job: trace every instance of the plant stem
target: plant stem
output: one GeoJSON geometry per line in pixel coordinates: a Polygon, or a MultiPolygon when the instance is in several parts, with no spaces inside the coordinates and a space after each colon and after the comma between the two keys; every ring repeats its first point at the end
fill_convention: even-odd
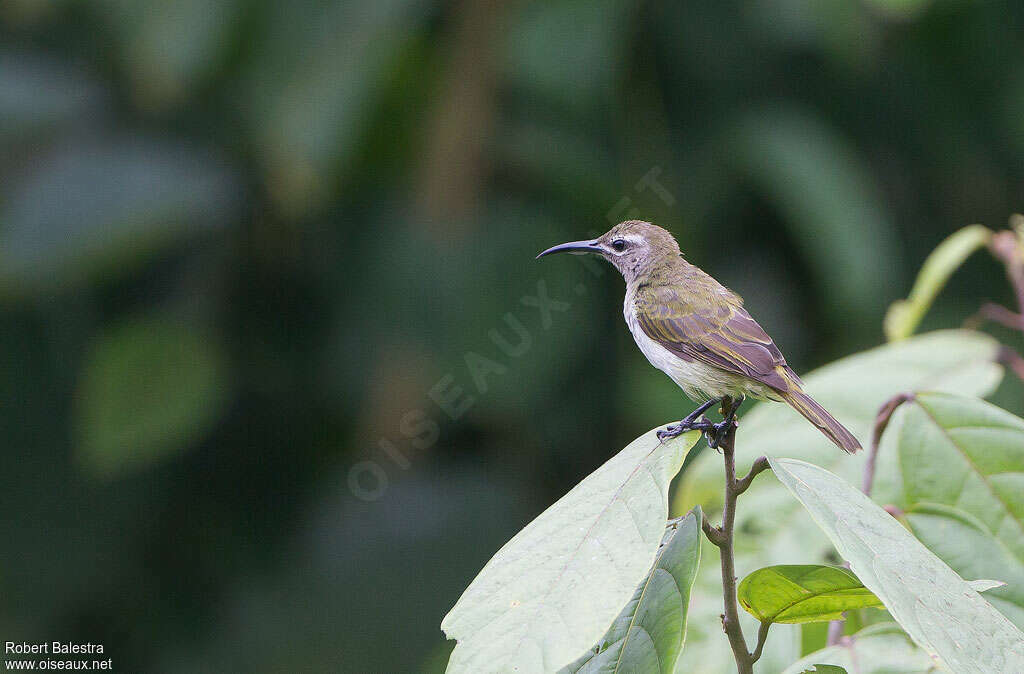
{"type": "MultiPolygon", "coordinates": [[[[747,476],[737,480],[735,468],[735,425],[727,430],[719,445],[723,455],[725,468],[725,493],[721,527],[713,527],[704,519],[702,527],[708,539],[720,549],[724,605],[722,624],[733,652],[738,674],[753,674],[753,663],[760,657],[768,629],[763,624],[759,634],[758,645],[753,653],[748,652],[740,623],[737,603],[734,552],[734,531],[737,497],[748,488],[756,475],[769,467],[767,459],[763,456],[756,460],[747,476]]],[[[730,409],[735,401],[726,397],[722,402],[723,414],[730,409]]]]}
{"type": "Polygon", "coordinates": [[[871,442],[863,477],[861,491],[869,497],[872,490],[878,451],[881,437],[888,425],[895,410],[902,404],[913,399],[913,393],[899,393],[883,403],[877,414],[873,428],[871,442]]]}
{"type": "Polygon", "coordinates": [[[761,656],[771,624],[770,622],[762,622],[759,628],[757,645],[754,651],[751,655],[752,661],[756,662],[761,656]]]}
{"type": "Polygon", "coordinates": [[[995,233],[992,237],[989,246],[989,248],[993,255],[1005,265],[1008,279],[1014,291],[1018,306],[1018,311],[1024,314],[1024,260],[1021,255],[1016,233],[1012,229],[995,233]]]}
{"type": "MultiPolygon", "coordinates": [[[[965,321],[964,327],[978,328],[987,321],[995,322],[1024,334],[1024,215],[1016,214],[1010,218],[1011,229],[993,233],[988,244],[988,248],[993,257],[1004,265],[1006,274],[1017,300],[1017,312],[990,302],[985,303],[974,316],[965,321]]],[[[1012,348],[1001,344],[996,360],[1005,366],[1019,378],[1024,380],[1024,361],[1012,348]]]]}
{"type": "Polygon", "coordinates": [[[834,620],[830,621],[827,634],[827,645],[832,646],[838,644],[843,635],[845,619],[834,620]]]}
{"type": "Polygon", "coordinates": [[[964,326],[976,327],[987,321],[998,323],[1006,327],[1016,330],[1024,330],[1024,315],[1018,314],[1003,306],[990,302],[985,302],[976,314],[964,326]]]}
{"type": "Polygon", "coordinates": [[[1009,347],[1001,345],[997,360],[1006,366],[1018,376],[1022,380],[1024,380],[1024,359],[1009,347]]]}

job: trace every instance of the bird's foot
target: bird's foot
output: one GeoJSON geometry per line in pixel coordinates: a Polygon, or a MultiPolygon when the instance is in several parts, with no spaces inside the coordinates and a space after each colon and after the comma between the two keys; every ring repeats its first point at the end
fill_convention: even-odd
{"type": "Polygon", "coordinates": [[[677,437],[686,432],[693,430],[699,430],[707,433],[711,431],[715,426],[706,416],[698,420],[693,420],[685,419],[677,423],[668,425],[663,429],[657,430],[657,436],[661,442],[677,437]]]}
{"type": "Polygon", "coordinates": [[[670,424],[663,429],[659,429],[656,434],[660,442],[664,443],[667,440],[677,437],[686,431],[682,428],[682,424],[670,424]]]}
{"type": "MultiPolygon", "coordinates": [[[[744,397],[740,396],[736,398],[724,398],[722,413],[724,414],[724,420],[716,424],[709,423],[712,428],[705,430],[704,434],[707,442],[710,447],[717,450],[728,433],[738,426],[736,419],[736,413],[744,401],[744,397]]],[[[704,421],[708,421],[705,416],[704,421]]]]}
{"type": "Polygon", "coordinates": [[[657,436],[661,442],[678,436],[690,430],[700,430],[705,432],[714,425],[703,415],[706,411],[719,402],[719,399],[713,399],[705,402],[677,423],[669,425],[657,432],[657,436]]]}
{"type": "Polygon", "coordinates": [[[738,425],[735,418],[728,418],[718,423],[712,423],[705,417],[702,421],[706,422],[710,428],[704,429],[704,435],[708,445],[713,449],[718,449],[723,439],[730,430],[738,425]]]}

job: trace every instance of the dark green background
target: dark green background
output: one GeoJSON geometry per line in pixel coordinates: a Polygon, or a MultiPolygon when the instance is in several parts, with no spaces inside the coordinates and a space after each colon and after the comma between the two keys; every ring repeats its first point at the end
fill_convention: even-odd
{"type": "MultiPolygon", "coordinates": [[[[548,245],[592,235],[629,216],[653,220],[673,230],[688,258],[737,290],[800,372],[880,342],[884,308],[907,292],[920,261],[945,235],[972,221],[1000,228],[1024,204],[1024,3],[957,0],[843,0],[448,2],[13,0],[0,4],[0,434],[0,640],[99,642],[120,671],[435,671],[449,652],[437,625],[476,571],[525,522],[632,438],[687,411],[689,402],[637,352],[620,317],[621,281],[607,269],[598,276],[574,258],[532,259],[548,245]],[[464,414],[452,421],[430,397],[437,385],[475,398],[464,414]],[[512,357],[494,345],[491,329],[516,342],[506,314],[529,335],[529,347],[512,357]],[[561,304],[546,326],[530,298],[541,283],[561,304]],[[356,499],[350,480],[379,498],[356,499]]],[[[985,300],[1012,301],[999,266],[980,255],[955,277],[924,327],[957,326],[985,300]]],[[[1020,391],[1004,388],[996,399],[1020,413],[1020,391]]]]}

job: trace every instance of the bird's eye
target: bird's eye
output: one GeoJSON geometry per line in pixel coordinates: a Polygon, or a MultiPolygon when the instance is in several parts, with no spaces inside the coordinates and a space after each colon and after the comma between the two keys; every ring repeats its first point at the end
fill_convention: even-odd
{"type": "Polygon", "coordinates": [[[626,242],[622,239],[617,239],[612,242],[612,247],[615,251],[620,252],[624,251],[626,247],[626,242]]]}

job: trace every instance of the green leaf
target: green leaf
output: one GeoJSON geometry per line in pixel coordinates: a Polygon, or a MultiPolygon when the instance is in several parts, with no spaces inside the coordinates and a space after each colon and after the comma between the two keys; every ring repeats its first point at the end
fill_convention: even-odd
{"type": "MultiPolygon", "coordinates": [[[[999,346],[992,337],[972,331],[952,330],[927,333],[844,358],[803,377],[809,392],[859,438],[867,442],[878,408],[896,393],[915,390],[949,391],[970,395],[988,395],[999,382],[1003,369],[993,361],[999,346]]],[[[782,485],[761,475],[744,494],[737,510],[736,528],[744,533],[737,539],[736,566],[740,577],[761,567],[781,563],[840,563],[831,543],[782,485]]],[[[861,483],[867,452],[851,456],[839,451],[810,424],[784,404],[767,401],[741,411],[736,443],[737,469],[742,474],[759,455],[780,455],[804,459],[826,467],[854,484],[861,483]]],[[[695,670],[713,671],[730,666],[729,646],[720,629],[713,629],[721,611],[721,583],[717,563],[717,548],[706,548],[706,556],[691,596],[690,633],[680,666],[695,670]]],[[[720,506],[722,458],[712,452],[702,452],[683,475],[673,502],[673,513],[682,514],[698,503],[706,504],[705,512],[720,506]]],[[[798,651],[785,645],[798,642],[774,635],[768,642],[761,664],[770,662],[783,668],[800,656],[798,651]]],[[[1012,579],[994,572],[978,572],[967,577],[1012,579]]],[[[757,631],[757,622],[743,612],[747,632],[757,631]]],[[[772,629],[781,635],[792,628],[778,625],[772,629]]],[[[886,458],[884,450],[879,457],[879,464],[886,458]]],[[[876,479],[882,477],[881,464],[876,479]]]]}
{"type": "Polygon", "coordinates": [[[75,412],[78,440],[78,459],[89,472],[101,477],[109,477],[145,467],[172,452],[182,449],[205,433],[218,416],[225,400],[227,389],[222,355],[210,336],[188,326],[162,319],[142,318],[120,323],[101,335],[87,354],[78,390],[75,412]]]}
{"type": "Polygon", "coordinates": [[[906,512],[906,521],[918,539],[964,578],[996,578],[1008,584],[991,592],[987,599],[1018,625],[1024,629],[1024,420],[984,401],[946,394],[922,393],[897,409],[880,446],[874,497],[881,502],[895,504],[906,512]]]}
{"type": "Polygon", "coordinates": [[[911,641],[896,623],[886,622],[864,628],[840,644],[829,646],[805,656],[785,669],[783,674],[805,674],[814,665],[820,673],[822,665],[816,663],[826,663],[831,667],[846,668],[860,674],[935,674],[936,668],[934,661],[911,641]]]}
{"type": "Polygon", "coordinates": [[[861,492],[826,470],[802,461],[782,458],[770,460],[776,476],[806,508],[864,584],[879,597],[896,620],[920,647],[941,659],[950,670],[960,673],[1024,671],[1024,634],[914,537],[896,520],[861,492]]]}
{"type": "MultiPolygon", "coordinates": [[[[840,567],[821,565],[778,565],[759,569],[744,578],[737,591],[739,601],[743,608],[760,622],[791,624],[829,621],[842,618],[845,611],[866,608],[884,608],[883,602],[860,582],[850,570],[840,567]]],[[[992,580],[974,580],[967,583],[979,593],[1007,585],[1003,582],[992,580]]]]}
{"type": "Polygon", "coordinates": [[[614,456],[528,525],[497,552],[463,594],[441,625],[448,637],[459,640],[449,662],[448,672],[510,670],[518,667],[520,671],[554,671],[570,663],[599,640],[653,566],[667,517],[667,489],[687,454],[701,435],[694,431],[662,444],[652,429],[614,456]]]}
{"type": "Polygon", "coordinates": [[[897,341],[911,336],[943,287],[951,276],[973,252],[986,245],[992,233],[989,229],[981,225],[970,225],[959,230],[940,243],[927,258],[921,268],[908,298],[894,302],[889,308],[884,320],[884,330],[889,341],[897,341]]]}
{"type": "Polygon", "coordinates": [[[847,674],[847,670],[842,667],[833,665],[817,664],[811,669],[804,670],[803,674],[847,674]]]}
{"type": "Polygon", "coordinates": [[[700,562],[701,526],[702,512],[697,508],[680,520],[671,522],[660,547],[654,566],[598,645],[569,666],[561,670],[561,674],[611,672],[651,672],[672,673],[684,642],[690,591],[700,562]]]}
{"type": "Polygon", "coordinates": [[[881,601],[857,579],[853,573],[845,568],[820,565],[778,565],[759,569],[743,579],[737,591],[739,601],[744,608],[761,622],[778,623],[798,623],[826,621],[841,618],[844,611],[862,608],[883,606],[881,601]]]}

